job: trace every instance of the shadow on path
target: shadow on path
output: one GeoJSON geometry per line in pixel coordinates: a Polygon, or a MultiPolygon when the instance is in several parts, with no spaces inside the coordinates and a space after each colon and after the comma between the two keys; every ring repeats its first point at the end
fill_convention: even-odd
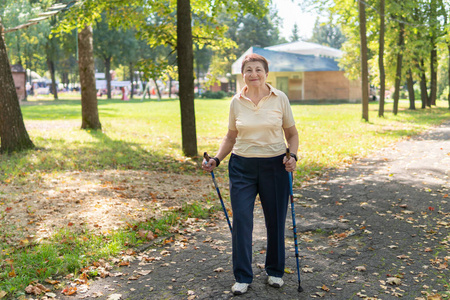
{"type": "Polygon", "coordinates": [[[87,293],[61,299],[87,298],[102,295],[97,299],[106,299],[113,294],[120,294],[122,299],[307,299],[315,298],[336,299],[425,299],[429,295],[450,291],[449,280],[450,215],[449,210],[450,176],[450,122],[438,128],[380,151],[369,158],[359,161],[347,169],[334,172],[329,176],[296,191],[296,208],[302,271],[302,285],[305,291],[299,294],[297,290],[297,280],[291,222],[286,222],[287,272],[284,277],[285,285],[279,289],[267,287],[265,271],[260,268],[265,258],[265,231],[262,211],[259,204],[255,212],[254,245],[254,280],[247,294],[235,298],[229,291],[234,281],[231,264],[231,239],[226,222],[222,220],[199,229],[188,229],[176,235],[175,242],[164,246],[150,246],[139,253],[129,267],[118,268],[110,272],[120,276],[101,279],[92,283],[87,293]]]}

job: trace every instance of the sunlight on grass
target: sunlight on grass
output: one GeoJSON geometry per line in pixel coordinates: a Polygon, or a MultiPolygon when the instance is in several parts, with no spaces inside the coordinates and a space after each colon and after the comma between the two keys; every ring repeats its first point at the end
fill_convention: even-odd
{"type": "MultiPolygon", "coordinates": [[[[207,218],[220,208],[216,206],[205,207],[195,202],[191,204],[184,204],[181,209],[166,211],[160,219],[153,219],[135,225],[131,224],[127,227],[104,234],[95,234],[86,229],[81,232],[73,232],[66,228],[60,229],[57,233],[41,242],[25,245],[19,248],[6,244],[0,238],[0,261],[14,264],[14,277],[8,268],[0,269],[0,289],[15,295],[23,295],[23,290],[27,285],[36,280],[43,282],[47,279],[72,273],[76,278],[79,274],[81,269],[101,259],[109,259],[131,247],[136,247],[148,241],[139,235],[139,229],[155,232],[164,237],[174,226],[178,226],[189,218],[207,218]]],[[[98,275],[93,273],[93,277],[98,275]]]]}
{"type": "MultiPolygon", "coordinates": [[[[148,101],[133,100],[126,102],[118,100],[99,100],[99,110],[103,131],[81,130],[81,103],[75,99],[64,100],[39,99],[23,104],[22,109],[27,130],[37,149],[0,156],[0,181],[20,191],[20,186],[31,183],[43,185],[47,177],[56,180],[71,171],[132,170],[205,175],[198,167],[202,157],[189,158],[182,155],[181,146],[180,109],[178,100],[148,101]]],[[[355,159],[366,156],[375,150],[428,129],[450,119],[450,114],[446,102],[440,101],[437,107],[427,109],[407,110],[408,102],[401,102],[399,114],[395,116],[391,113],[392,104],[387,104],[384,118],[377,118],[378,103],[370,103],[370,123],[361,120],[361,104],[305,105],[293,103],[292,107],[300,137],[299,162],[296,177],[296,184],[323,175],[327,170],[351,164],[355,159]]],[[[7,291],[12,295],[23,295],[23,288],[34,280],[42,281],[51,276],[80,272],[80,269],[99,259],[116,255],[128,247],[132,247],[145,243],[138,234],[138,230],[151,231],[162,236],[189,218],[206,218],[221,209],[219,205],[211,206],[209,200],[205,203],[187,203],[138,224],[127,224],[126,228],[95,234],[86,229],[81,232],[72,232],[64,228],[40,243],[27,244],[25,233],[17,229],[13,222],[5,221],[6,211],[0,212],[0,250],[0,261],[6,262],[5,267],[0,270],[0,289],[7,291]],[[15,276],[10,276],[9,262],[14,262],[15,276]],[[22,243],[18,248],[12,242],[13,236],[22,243]]],[[[199,155],[205,151],[214,155],[227,131],[229,100],[196,100],[196,123],[199,155]]],[[[227,158],[216,172],[224,183],[227,178],[227,158]]]]}
{"type": "MultiPolygon", "coordinates": [[[[151,170],[201,174],[196,161],[183,156],[181,149],[181,132],[179,106],[179,100],[147,101],[134,100],[127,102],[116,100],[99,100],[99,110],[103,131],[80,130],[80,100],[59,100],[57,101],[37,101],[23,106],[22,110],[28,131],[38,150],[12,154],[7,158],[0,157],[0,180],[12,180],[25,177],[31,172],[47,172],[75,170],[123,169],[151,170]]],[[[300,137],[299,153],[302,157],[297,173],[297,180],[305,180],[318,175],[328,169],[352,162],[355,158],[364,157],[374,150],[405,137],[411,136],[438,124],[450,117],[446,102],[439,101],[438,106],[431,109],[407,110],[408,103],[401,101],[399,115],[394,116],[391,111],[392,104],[386,104],[385,119],[377,116],[378,103],[370,103],[369,123],[361,120],[361,104],[307,105],[293,104],[292,107],[300,137]]],[[[196,100],[196,116],[198,148],[200,154],[206,151],[212,154],[216,153],[223,137],[227,131],[229,100],[196,100]]],[[[216,171],[226,177],[226,167],[221,167],[216,171]]]]}

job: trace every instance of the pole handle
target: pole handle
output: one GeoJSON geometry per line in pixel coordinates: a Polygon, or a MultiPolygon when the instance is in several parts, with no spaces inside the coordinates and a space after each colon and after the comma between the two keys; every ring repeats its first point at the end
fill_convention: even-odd
{"type": "Polygon", "coordinates": [[[286,148],[286,156],[289,161],[290,158],[291,157],[289,148],[286,148]]]}
{"type": "Polygon", "coordinates": [[[204,152],[204,156],[203,154],[205,160],[206,160],[208,163],[210,159],[211,159],[209,155],[208,156],[207,152],[204,152]]]}

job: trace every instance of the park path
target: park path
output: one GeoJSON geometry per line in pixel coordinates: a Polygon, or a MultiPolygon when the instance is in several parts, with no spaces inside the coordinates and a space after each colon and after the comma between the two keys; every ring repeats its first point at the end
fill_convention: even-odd
{"type": "Polygon", "coordinates": [[[229,289],[234,282],[231,264],[231,237],[225,220],[217,221],[202,228],[190,229],[176,235],[174,242],[158,247],[148,247],[139,252],[129,266],[116,268],[110,271],[113,276],[91,282],[87,291],[63,299],[183,299],[355,299],[425,299],[429,296],[450,291],[449,260],[450,230],[450,121],[423,134],[400,142],[357,162],[345,169],[338,170],[294,192],[301,261],[303,294],[297,292],[297,278],[290,215],[287,224],[287,272],[284,277],[285,285],[277,290],[266,285],[267,276],[261,267],[264,262],[265,242],[265,231],[261,208],[255,210],[254,247],[254,280],[247,294],[233,297],[229,289]]]}

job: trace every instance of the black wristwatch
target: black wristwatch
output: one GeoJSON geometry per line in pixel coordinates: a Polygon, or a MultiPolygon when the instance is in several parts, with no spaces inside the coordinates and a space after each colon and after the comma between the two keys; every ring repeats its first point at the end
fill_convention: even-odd
{"type": "Polygon", "coordinates": [[[290,156],[291,156],[296,160],[294,161],[298,161],[297,156],[295,154],[291,153],[290,156]]]}
{"type": "Polygon", "coordinates": [[[214,159],[216,162],[216,166],[217,168],[220,164],[220,160],[216,157],[211,158],[214,159]]]}

